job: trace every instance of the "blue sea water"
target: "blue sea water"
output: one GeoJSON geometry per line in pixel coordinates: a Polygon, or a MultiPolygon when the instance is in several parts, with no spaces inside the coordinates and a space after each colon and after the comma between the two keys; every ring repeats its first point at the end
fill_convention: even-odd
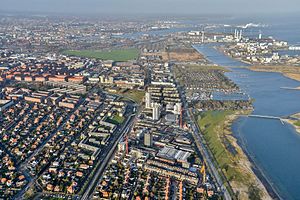
{"type": "MultiPolygon", "coordinates": [[[[275,120],[248,118],[242,118],[234,123],[233,131],[238,137],[243,145],[257,165],[276,189],[283,199],[300,199],[300,172],[298,167],[300,166],[300,159],[299,155],[300,149],[300,136],[290,124],[282,124],[279,120],[275,120]]],[[[277,73],[252,72],[246,69],[234,69],[227,75],[232,79],[249,93],[251,97],[255,99],[254,106],[255,109],[254,114],[276,116],[285,116],[296,112],[300,112],[300,91],[280,89],[284,86],[293,87],[299,86],[300,83],[287,78],[277,73]]]]}
{"type": "MultiPolygon", "coordinates": [[[[237,137],[239,142],[255,163],[265,177],[277,192],[282,199],[300,199],[300,172],[299,168],[300,164],[300,136],[290,124],[283,124],[278,120],[255,118],[240,117],[233,125],[232,130],[237,137]]],[[[294,90],[289,90],[281,89],[281,87],[296,87],[300,85],[300,82],[289,79],[278,73],[258,72],[251,71],[246,68],[239,68],[236,66],[246,66],[238,61],[231,59],[215,49],[210,45],[195,46],[195,48],[205,55],[213,62],[220,65],[229,67],[232,71],[225,74],[231,79],[240,86],[242,90],[248,93],[251,97],[255,99],[254,104],[254,114],[276,116],[280,117],[289,115],[300,111],[300,91],[294,90]]]]}

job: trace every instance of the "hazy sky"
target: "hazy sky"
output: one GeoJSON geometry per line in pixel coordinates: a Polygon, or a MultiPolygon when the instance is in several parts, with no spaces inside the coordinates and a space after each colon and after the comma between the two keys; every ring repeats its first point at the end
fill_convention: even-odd
{"type": "Polygon", "coordinates": [[[0,10],[5,11],[43,12],[90,14],[139,14],[143,13],[150,14],[220,14],[242,13],[246,14],[261,13],[279,13],[300,12],[300,0],[0,0],[0,10]]]}

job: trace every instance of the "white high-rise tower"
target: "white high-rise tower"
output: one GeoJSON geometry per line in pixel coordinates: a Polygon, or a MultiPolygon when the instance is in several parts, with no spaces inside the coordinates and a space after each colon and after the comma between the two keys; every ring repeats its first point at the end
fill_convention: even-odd
{"type": "Polygon", "coordinates": [[[158,103],[152,103],[152,116],[153,120],[159,120],[160,118],[161,109],[160,111],[161,108],[161,105],[158,103]]]}
{"type": "Polygon", "coordinates": [[[147,92],[145,95],[145,107],[148,109],[152,108],[151,107],[151,102],[152,104],[151,100],[152,102],[151,97],[151,93],[147,92]]]}
{"type": "Polygon", "coordinates": [[[262,39],[262,33],[260,29],[258,39],[262,39]]]}
{"type": "Polygon", "coordinates": [[[239,39],[240,41],[242,38],[242,32],[244,31],[240,30],[239,39]]]}

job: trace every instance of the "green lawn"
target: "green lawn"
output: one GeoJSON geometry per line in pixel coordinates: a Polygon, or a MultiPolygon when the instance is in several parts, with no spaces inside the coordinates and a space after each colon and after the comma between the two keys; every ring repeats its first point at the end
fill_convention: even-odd
{"type": "Polygon", "coordinates": [[[129,90],[123,93],[120,93],[120,95],[122,95],[126,101],[126,98],[130,100],[132,100],[137,103],[140,104],[142,101],[145,95],[145,92],[140,90],[129,90]]]}
{"type": "Polygon", "coordinates": [[[125,118],[123,117],[118,116],[120,115],[114,115],[113,117],[109,119],[109,123],[110,122],[117,125],[120,124],[122,124],[124,122],[125,118]]]}
{"type": "Polygon", "coordinates": [[[63,51],[63,54],[71,56],[85,57],[90,58],[94,58],[104,60],[124,61],[132,60],[137,58],[139,53],[138,49],[120,49],[118,50],[105,51],[95,50],[83,50],[79,51],[75,50],[69,50],[63,51]]]}
{"type": "Polygon", "coordinates": [[[198,123],[206,141],[206,142],[214,156],[217,163],[224,173],[227,179],[230,181],[232,180],[245,183],[247,180],[247,175],[242,173],[240,169],[236,165],[238,159],[238,155],[236,156],[232,155],[226,148],[221,139],[225,135],[223,135],[225,127],[224,124],[227,115],[233,114],[233,111],[209,111],[198,115],[198,123]]]}
{"type": "Polygon", "coordinates": [[[294,125],[299,126],[300,126],[300,120],[299,120],[295,122],[294,125]]]}

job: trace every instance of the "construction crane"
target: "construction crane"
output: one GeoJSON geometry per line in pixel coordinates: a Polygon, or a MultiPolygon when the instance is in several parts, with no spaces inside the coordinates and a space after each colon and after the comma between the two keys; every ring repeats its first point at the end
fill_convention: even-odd
{"type": "Polygon", "coordinates": [[[126,155],[130,154],[129,153],[128,139],[128,135],[127,133],[125,137],[126,151],[126,155]]]}
{"type": "Polygon", "coordinates": [[[205,184],[206,176],[205,162],[203,162],[203,164],[200,170],[200,172],[202,175],[202,184],[205,184]]]}

